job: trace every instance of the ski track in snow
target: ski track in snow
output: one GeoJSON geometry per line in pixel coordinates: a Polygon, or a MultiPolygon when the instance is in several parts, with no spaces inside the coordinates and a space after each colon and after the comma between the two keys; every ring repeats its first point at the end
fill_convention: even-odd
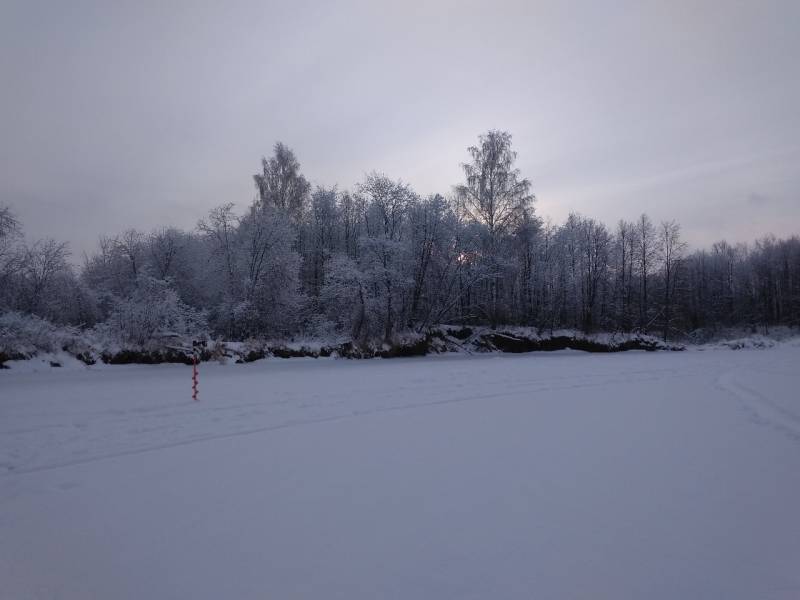
{"type": "Polygon", "coordinates": [[[744,371],[727,371],[719,376],[716,383],[722,389],[741,401],[744,409],[754,423],[770,427],[780,432],[796,442],[800,443],[800,414],[784,407],[769,398],[768,394],[754,390],[748,385],[741,383],[741,380],[752,376],[752,372],[744,371]]]}
{"type": "MultiPolygon", "coordinates": [[[[316,392],[295,392],[293,400],[282,397],[275,399],[269,388],[258,393],[259,400],[237,398],[230,403],[221,397],[205,398],[210,394],[202,394],[200,403],[171,399],[165,408],[161,397],[156,404],[89,411],[64,411],[59,408],[65,401],[47,405],[57,409],[52,412],[33,412],[32,418],[58,418],[62,423],[37,427],[19,428],[0,425],[0,434],[10,448],[0,455],[0,467],[18,474],[46,470],[179,446],[324,422],[361,417],[384,412],[416,409],[444,404],[479,401],[497,401],[522,395],[531,398],[557,390],[583,390],[591,396],[593,390],[621,384],[654,384],[675,375],[676,370],[668,368],[655,368],[621,373],[542,375],[538,371],[511,381],[500,379],[484,379],[481,386],[499,390],[491,393],[472,393],[460,383],[429,381],[402,383],[389,392],[375,389],[357,399],[333,388],[323,394],[316,392]],[[419,402],[419,397],[436,398],[419,402]]],[[[262,375],[269,379],[269,369],[262,375]]],[[[239,366],[215,367],[235,369],[239,366]]],[[[109,373],[97,373],[101,378],[109,373]]]]}

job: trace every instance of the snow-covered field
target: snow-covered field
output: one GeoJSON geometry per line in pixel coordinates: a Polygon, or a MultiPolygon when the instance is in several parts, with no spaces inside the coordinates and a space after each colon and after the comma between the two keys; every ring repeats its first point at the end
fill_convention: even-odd
{"type": "Polygon", "coordinates": [[[190,401],[190,367],[138,366],[0,373],[0,599],[363,599],[798,599],[800,588],[800,346],[782,345],[766,350],[591,355],[573,352],[361,361],[294,359],[232,366],[202,365],[200,403],[190,401]]]}

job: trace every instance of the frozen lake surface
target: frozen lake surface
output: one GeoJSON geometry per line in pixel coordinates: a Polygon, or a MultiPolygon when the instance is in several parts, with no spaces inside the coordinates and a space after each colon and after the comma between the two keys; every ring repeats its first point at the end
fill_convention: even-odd
{"type": "Polygon", "coordinates": [[[0,372],[0,599],[253,599],[276,598],[365,599],[797,599],[800,590],[800,347],[784,345],[767,350],[592,355],[572,352],[360,361],[332,360],[272,360],[246,365],[202,365],[199,403],[190,400],[190,368],[182,366],[132,366],[30,373],[0,372]]]}

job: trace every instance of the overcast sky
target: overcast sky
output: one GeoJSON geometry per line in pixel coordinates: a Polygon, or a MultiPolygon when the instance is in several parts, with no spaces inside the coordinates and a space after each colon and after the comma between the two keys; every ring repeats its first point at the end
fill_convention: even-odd
{"type": "Polygon", "coordinates": [[[0,5],[0,203],[13,206],[30,238],[50,236],[69,241],[75,255],[94,248],[99,235],[169,224],[190,228],[213,206],[230,201],[244,208],[254,197],[252,175],[277,139],[293,148],[307,177],[314,183],[350,187],[373,169],[408,182],[420,193],[447,193],[460,178],[467,147],[489,128],[512,132],[520,169],[533,183],[539,215],[558,222],[575,210],[611,224],[647,211],[654,220],[676,218],[694,247],[723,238],[743,242],[763,235],[800,233],[800,1],[765,1],[465,2],[270,2],[264,1],[160,2],[3,0],[0,5]]]}

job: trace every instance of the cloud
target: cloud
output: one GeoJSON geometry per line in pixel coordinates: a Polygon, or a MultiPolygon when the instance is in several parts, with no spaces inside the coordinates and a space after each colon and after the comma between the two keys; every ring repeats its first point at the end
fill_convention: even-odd
{"type": "Polygon", "coordinates": [[[710,0],[698,3],[622,3],[618,11],[588,0],[567,3],[499,0],[493,3],[433,2],[344,2],[333,5],[303,0],[288,4],[264,0],[233,0],[233,4],[166,3],[87,0],[62,4],[12,0],[0,21],[0,203],[15,203],[30,237],[52,236],[68,240],[76,250],[92,249],[98,236],[133,227],[145,229],[159,225],[190,227],[212,206],[231,201],[245,206],[253,197],[252,174],[277,139],[294,149],[309,180],[348,189],[366,172],[377,169],[409,182],[421,193],[448,193],[459,180],[467,146],[490,127],[511,131],[523,174],[532,180],[543,211],[557,219],[572,209],[611,223],[644,212],[681,220],[687,231],[711,214],[724,212],[737,231],[756,228],[755,214],[780,209],[787,227],[800,222],[800,173],[797,169],[800,132],[800,80],[796,75],[800,2],[778,0],[767,5],[710,0]]]}

